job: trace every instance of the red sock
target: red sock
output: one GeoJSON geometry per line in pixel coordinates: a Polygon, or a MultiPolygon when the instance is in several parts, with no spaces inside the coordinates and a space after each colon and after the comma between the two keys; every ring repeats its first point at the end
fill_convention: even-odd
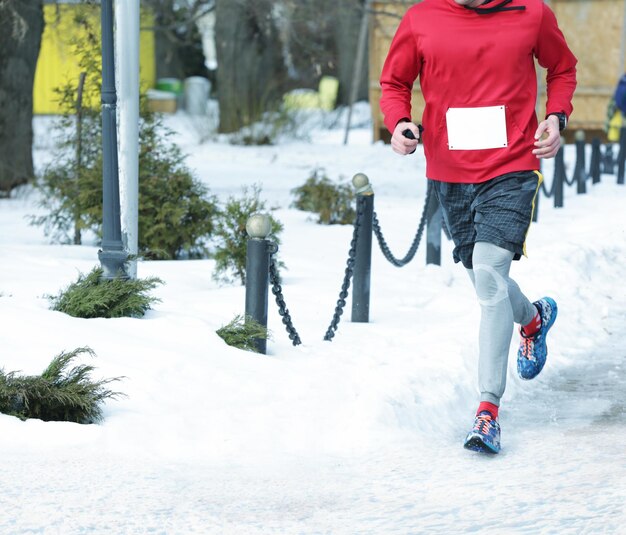
{"type": "Polygon", "coordinates": [[[528,324],[523,326],[522,329],[523,333],[527,336],[531,336],[538,332],[541,327],[541,316],[538,310],[535,316],[528,324]]]}
{"type": "Polygon", "coordinates": [[[492,415],[493,419],[497,419],[498,417],[498,406],[489,402],[483,401],[481,401],[479,405],[478,409],[476,413],[477,415],[481,412],[483,411],[487,411],[492,415]]]}

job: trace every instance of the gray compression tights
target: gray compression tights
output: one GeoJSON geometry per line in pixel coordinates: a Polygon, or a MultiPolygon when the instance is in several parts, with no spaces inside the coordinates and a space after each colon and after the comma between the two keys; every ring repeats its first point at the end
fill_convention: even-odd
{"type": "Polygon", "coordinates": [[[480,400],[498,405],[505,389],[508,356],[513,330],[513,322],[525,325],[531,321],[536,313],[536,308],[522,293],[517,283],[508,276],[513,256],[512,252],[492,244],[484,242],[476,242],[472,256],[473,268],[467,271],[474,285],[481,309],[479,340],[479,378],[480,400]]]}

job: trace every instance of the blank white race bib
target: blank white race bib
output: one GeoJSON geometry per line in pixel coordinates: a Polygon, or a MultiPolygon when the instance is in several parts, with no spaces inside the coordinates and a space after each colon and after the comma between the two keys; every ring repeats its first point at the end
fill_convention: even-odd
{"type": "Polygon", "coordinates": [[[497,106],[470,108],[449,108],[446,114],[446,118],[449,150],[475,150],[501,148],[507,147],[507,136],[505,110],[505,105],[497,106]]]}

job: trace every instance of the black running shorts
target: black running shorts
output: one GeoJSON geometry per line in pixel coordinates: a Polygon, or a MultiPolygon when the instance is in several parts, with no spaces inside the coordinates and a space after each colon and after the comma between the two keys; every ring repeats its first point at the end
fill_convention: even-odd
{"type": "Polygon", "coordinates": [[[461,261],[466,268],[471,269],[474,244],[479,241],[490,243],[508,250],[514,253],[514,259],[518,260],[525,252],[525,240],[532,218],[536,195],[543,176],[537,171],[522,171],[502,175],[478,184],[451,183],[432,180],[433,188],[441,206],[445,223],[455,244],[453,256],[455,262],[461,261]]]}

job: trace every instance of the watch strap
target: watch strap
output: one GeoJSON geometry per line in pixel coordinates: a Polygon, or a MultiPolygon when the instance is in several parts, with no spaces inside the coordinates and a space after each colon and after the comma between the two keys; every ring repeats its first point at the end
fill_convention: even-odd
{"type": "Polygon", "coordinates": [[[563,112],[553,112],[546,115],[546,118],[550,116],[550,115],[554,115],[558,118],[559,122],[559,131],[562,131],[561,132],[566,128],[568,120],[567,119],[567,115],[563,112]]]}

